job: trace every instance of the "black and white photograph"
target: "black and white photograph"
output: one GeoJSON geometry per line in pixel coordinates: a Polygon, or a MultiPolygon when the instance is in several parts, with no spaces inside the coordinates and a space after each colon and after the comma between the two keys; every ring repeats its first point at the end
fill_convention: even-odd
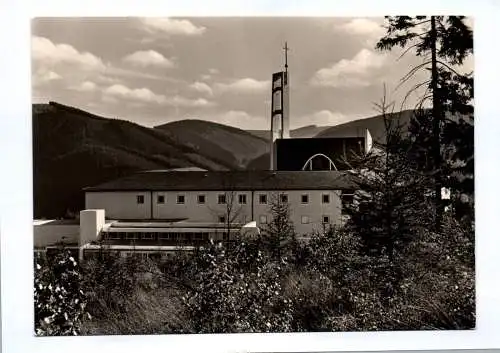
{"type": "Polygon", "coordinates": [[[31,20],[31,72],[33,176],[33,260],[34,336],[136,335],[476,330],[474,135],[474,17],[429,15],[423,16],[345,17],[38,17],[31,20]]]}

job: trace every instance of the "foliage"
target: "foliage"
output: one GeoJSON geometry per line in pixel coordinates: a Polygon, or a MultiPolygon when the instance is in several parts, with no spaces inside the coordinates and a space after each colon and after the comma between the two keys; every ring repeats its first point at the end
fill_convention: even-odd
{"type": "Polygon", "coordinates": [[[280,193],[271,193],[270,195],[268,207],[268,213],[271,217],[269,223],[262,227],[262,243],[273,258],[278,260],[283,257],[286,257],[291,255],[290,251],[297,246],[297,242],[294,225],[290,220],[290,214],[291,210],[288,202],[282,199],[280,193]]]}
{"type": "Polygon", "coordinates": [[[184,309],[180,298],[185,293],[174,281],[170,281],[168,276],[161,272],[156,263],[148,259],[135,256],[122,257],[118,254],[104,253],[101,256],[87,261],[84,267],[85,271],[85,277],[83,283],[88,292],[89,310],[95,319],[85,324],[84,329],[86,334],[128,334],[177,333],[190,332],[189,323],[184,317],[184,309]]]}
{"type": "MultiPolygon", "coordinates": [[[[375,46],[381,50],[390,50],[396,47],[404,48],[403,56],[413,48],[417,57],[422,57],[424,61],[413,68],[401,79],[401,83],[407,82],[420,70],[429,69],[430,79],[416,84],[407,94],[407,97],[422,87],[427,87],[416,107],[420,111],[427,100],[433,101],[431,111],[422,111],[417,114],[410,127],[415,153],[425,171],[432,169],[435,181],[434,190],[436,206],[436,229],[439,230],[445,203],[441,198],[441,187],[445,186],[452,187],[455,193],[467,192],[469,197],[473,192],[474,155],[473,150],[473,73],[459,73],[457,67],[462,65],[468,56],[473,53],[473,40],[472,31],[465,22],[464,16],[387,16],[387,33],[375,46]],[[456,118],[448,118],[447,113],[456,118]],[[431,153],[426,153],[431,146],[431,153]]],[[[458,196],[455,201],[462,199],[458,196]]]]}
{"type": "Polygon", "coordinates": [[[80,327],[84,319],[91,318],[87,311],[87,301],[86,294],[82,291],[81,286],[82,276],[78,265],[69,251],[63,249],[51,258],[38,256],[35,260],[34,293],[35,319],[35,333],[39,336],[68,335],[76,335],[80,333],[80,327]]]}
{"type": "Polygon", "coordinates": [[[439,234],[423,229],[410,240],[405,248],[395,252],[392,261],[385,255],[367,256],[361,250],[361,238],[346,229],[330,229],[327,233],[314,235],[308,245],[309,261],[304,268],[289,274],[285,281],[285,287],[293,306],[294,327],[298,331],[412,330],[419,329],[465,329],[475,327],[474,268],[474,247],[473,230],[461,225],[450,217],[444,217],[443,232],[439,234]]]}
{"type": "Polygon", "coordinates": [[[291,330],[291,304],[286,298],[280,283],[280,278],[287,261],[283,259],[279,262],[267,260],[256,242],[237,241],[230,249],[221,244],[212,243],[210,247],[203,250],[197,260],[197,271],[194,288],[189,293],[185,300],[195,326],[195,332],[202,333],[253,332],[286,332],[291,330]]]}
{"type": "Polygon", "coordinates": [[[369,153],[355,157],[357,167],[352,169],[351,173],[356,179],[359,189],[355,192],[354,201],[346,206],[346,213],[350,216],[346,226],[362,239],[366,251],[373,252],[377,254],[386,254],[392,259],[395,249],[404,245],[418,230],[429,226],[432,219],[431,209],[427,195],[427,190],[429,183],[429,175],[419,171],[414,160],[410,159],[411,144],[401,136],[401,127],[395,114],[387,115],[388,106],[383,99],[379,107],[384,118],[386,138],[385,143],[376,143],[373,149],[369,153]]]}
{"type": "MultiPolygon", "coordinates": [[[[366,255],[361,237],[350,228],[332,227],[312,235],[307,243],[299,243],[291,255],[301,254],[302,262],[299,267],[283,258],[279,261],[265,253],[258,239],[251,241],[237,240],[232,246],[212,243],[195,254],[175,256],[160,264],[136,257],[124,258],[111,254],[87,261],[80,272],[81,285],[69,287],[78,294],[81,287],[86,295],[86,309],[92,316],[92,320],[83,320],[78,311],[67,319],[74,322],[80,317],[77,334],[150,334],[183,333],[273,332],[396,330],[435,329],[467,329],[475,326],[474,263],[474,229],[446,215],[441,234],[420,228],[406,243],[405,247],[396,247],[391,261],[386,254],[366,255]]],[[[37,303],[47,302],[49,297],[38,295],[37,303]]],[[[52,335],[62,334],[56,330],[46,330],[43,334],[52,335]]],[[[64,319],[56,321],[61,325],[72,326],[64,319]]]]}

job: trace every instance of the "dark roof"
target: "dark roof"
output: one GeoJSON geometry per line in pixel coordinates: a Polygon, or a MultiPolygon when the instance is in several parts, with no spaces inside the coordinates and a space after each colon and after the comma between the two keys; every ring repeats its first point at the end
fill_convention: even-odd
{"type": "Polygon", "coordinates": [[[83,189],[88,192],[95,191],[185,191],[254,190],[341,190],[356,188],[351,178],[347,172],[333,171],[216,171],[151,171],[149,172],[142,172],[83,189]]]}

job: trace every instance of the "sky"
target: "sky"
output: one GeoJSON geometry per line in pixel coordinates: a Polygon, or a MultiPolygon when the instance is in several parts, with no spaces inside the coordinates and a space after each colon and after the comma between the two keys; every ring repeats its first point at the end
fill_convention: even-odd
{"type": "MultiPolygon", "coordinates": [[[[183,18],[37,18],[32,21],[32,94],[34,103],[53,101],[73,106],[105,117],[129,120],[145,126],[154,126],[181,119],[199,119],[212,121],[244,129],[268,129],[270,122],[271,73],[283,70],[285,40],[289,45],[288,59],[290,79],[290,123],[292,128],[310,125],[332,125],[378,114],[375,105],[384,97],[384,85],[388,102],[393,102],[396,110],[412,108],[422,92],[417,92],[405,100],[406,93],[415,84],[425,79],[425,72],[421,72],[403,86],[398,87],[399,80],[413,67],[423,61],[411,52],[400,58],[402,51],[396,48],[389,52],[381,52],[375,49],[375,44],[385,33],[383,18],[321,18],[271,17],[223,18],[205,17],[183,18]]],[[[465,70],[473,70],[472,61],[467,61],[465,70]]]]}

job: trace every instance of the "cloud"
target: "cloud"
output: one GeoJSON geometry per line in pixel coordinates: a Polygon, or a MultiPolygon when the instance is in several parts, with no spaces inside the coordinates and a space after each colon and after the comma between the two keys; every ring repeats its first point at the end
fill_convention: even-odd
{"type": "MultiPolygon", "coordinates": [[[[79,51],[71,45],[62,43],[56,44],[49,39],[42,37],[34,36],[32,39],[32,54],[34,66],[33,82],[37,86],[45,78],[39,74],[52,71],[64,76],[64,80],[75,83],[90,80],[109,84],[114,83],[119,83],[119,77],[131,79],[146,79],[178,83],[180,80],[167,77],[163,75],[157,75],[121,67],[106,63],[99,57],[91,53],[79,51]]],[[[126,62],[135,64],[137,66],[156,65],[166,68],[174,63],[160,54],[151,50],[151,51],[136,52],[131,54],[126,57],[126,62]]]]}
{"type": "Polygon", "coordinates": [[[234,126],[241,129],[254,129],[258,126],[264,126],[268,122],[264,116],[251,115],[245,111],[237,110],[231,110],[224,113],[220,115],[220,122],[223,124],[234,126]]]}
{"type": "Polygon", "coordinates": [[[207,84],[203,82],[195,81],[197,82],[195,82],[189,86],[191,89],[201,93],[204,93],[211,96],[212,94],[213,96],[213,91],[211,87],[207,84]]]}
{"type": "Polygon", "coordinates": [[[136,66],[142,67],[155,66],[165,68],[171,68],[175,67],[174,62],[170,59],[167,58],[160,53],[153,50],[149,50],[145,51],[137,51],[126,56],[122,60],[126,63],[136,66]]]}
{"type": "Polygon", "coordinates": [[[167,98],[165,104],[170,106],[179,107],[211,107],[216,105],[216,103],[212,101],[207,100],[203,98],[193,99],[191,99],[176,95],[177,96],[167,98]]]}
{"type": "Polygon", "coordinates": [[[96,70],[103,70],[106,66],[100,57],[88,52],[80,52],[72,46],[67,44],[56,44],[47,38],[43,37],[35,36],[32,39],[32,56],[36,64],[43,66],[51,66],[61,64],[65,64],[77,66],[81,69],[96,70]]]}
{"type": "Polygon", "coordinates": [[[148,88],[132,88],[119,84],[110,86],[103,90],[104,95],[109,98],[120,99],[135,102],[153,103],[166,106],[179,107],[210,107],[215,105],[214,102],[201,98],[193,99],[187,98],[177,95],[172,97],[168,97],[162,94],[158,94],[152,91],[148,88]]]}
{"type": "Polygon", "coordinates": [[[329,110],[320,110],[322,111],[317,111],[303,116],[299,119],[295,119],[302,122],[306,120],[308,125],[316,125],[320,126],[331,125],[337,125],[337,124],[349,121],[353,118],[338,112],[333,112],[329,110]]]}
{"type": "Polygon", "coordinates": [[[208,68],[208,73],[204,74],[203,74],[200,76],[201,80],[206,81],[211,80],[213,77],[214,76],[218,75],[220,72],[218,69],[214,68],[210,68],[209,70],[208,68]]]}
{"type": "Polygon", "coordinates": [[[383,54],[379,54],[365,48],[360,51],[351,59],[343,59],[329,67],[318,70],[310,81],[313,86],[332,87],[344,87],[348,88],[353,87],[366,87],[371,85],[372,81],[369,79],[373,72],[383,67],[386,61],[386,56],[383,54]]]}
{"type": "Polygon", "coordinates": [[[191,21],[187,20],[174,19],[166,18],[142,18],[140,20],[145,30],[151,33],[158,32],[171,35],[198,36],[202,34],[206,31],[206,27],[198,26],[194,25],[191,21]]]}
{"type": "Polygon", "coordinates": [[[270,89],[270,81],[266,80],[267,81],[262,81],[256,80],[252,78],[245,78],[237,80],[230,83],[217,83],[215,87],[219,91],[225,93],[225,92],[234,93],[261,93],[266,91],[270,89]]]}
{"type": "Polygon", "coordinates": [[[253,115],[245,111],[239,110],[230,110],[214,115],[206,115],[198,116],[195,118],[204,120],[217,122],[226,125],[235,127],[241,129],[245,130],[258,129],[265,129],[267,125],[267,119],[263,116],[253,115]]]}
{"type": "Polygon", "coordinates": [[[80,84],[79,85],[70,87],[72,89],[81,92],[92,92],[97,90],[98,88],[96,84],[94,82],[90,81],[85,81],[80,84]]]}
{"type": "Polygon", "coordinates": [[[53,71],[42,70],[38,70],[35,74],[33,78],[33,84],[35,85],[39,85],[47,83],[53,81],[60,80],[63,78],[57,72],[53,71]]]}
{"type": "Polygon", "coordinates": [[[116,84],[106,88],[103,93],[110,96],[117,98],[127,99],[146,102],[156,103],[160,104],[165,101],[165,96],[156,94],[147,88],[132,89],[120,84],[116,84]]]}
{"type": "Polygon", "coordinates": [[[142,72],[138,70],[134,70],[123,68],[110,66],[106,71],[106,74],[109,80],[115,80],[117,79],[108,77],[113,75],[117,76],[132,79],[145,79],[157,81],[162,81],[174,83],[178,83],[183,82],[182,80],[162,75],[142,72]]]}
{"type": "Polygon", "coordinates": [[[335,26],[338,30],[351,34],[360,35],[364,35],[376,37],[380,37],[385,31],[382,25],[377,21],[365,18],[355,18],[345,23],[335,26]]]}

